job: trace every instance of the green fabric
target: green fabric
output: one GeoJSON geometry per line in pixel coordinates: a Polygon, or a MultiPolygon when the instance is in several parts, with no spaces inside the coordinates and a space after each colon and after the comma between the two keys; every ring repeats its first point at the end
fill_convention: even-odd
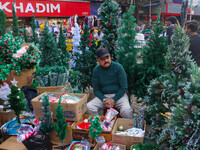
{"type": "Polygon", "coordinates": [[[92,83],[95,95],[101,100],[102,100],[105,98],[104,94],[114,94],[116,95],[112,98],[116,101],[118,100],[124,95],[128,88],[127,83],[127,77],[122,65],[116,62],[112,62],[110,66],[107,68],[106,69],[99,65],[93,70],[93,74],[92,83]]]}

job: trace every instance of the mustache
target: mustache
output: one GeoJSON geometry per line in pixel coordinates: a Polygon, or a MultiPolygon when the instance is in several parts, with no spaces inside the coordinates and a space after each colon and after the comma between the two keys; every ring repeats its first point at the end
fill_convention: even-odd
{"type": "Polygon", "coordinates": [[[104,65],[109,64],[109,62],[105,62],[104,65]]]}

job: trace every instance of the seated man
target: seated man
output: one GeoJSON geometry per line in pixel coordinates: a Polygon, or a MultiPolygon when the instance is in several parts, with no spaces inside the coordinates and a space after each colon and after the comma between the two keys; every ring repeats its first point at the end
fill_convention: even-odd
{"type": "Polygon", "coordinates": [[[103,48],[99,48],[97,51],[97,62],[100,64],[95,67],[93,71],[92,82],[94,93],[96,97],[91,101],[87,104],[88,109],[87,113],[91,115],[98,115],[99,108],[100,109],[102,109],[115,107],[120,110],[120,115],[124,118],[133,118],[133,113],[129,103],[128,97],[126,93],[128,87],[127,86],[127,77],[122,65],[116,62],[111,62],[111,58],[109,53],[107,49],[103,48]]]}

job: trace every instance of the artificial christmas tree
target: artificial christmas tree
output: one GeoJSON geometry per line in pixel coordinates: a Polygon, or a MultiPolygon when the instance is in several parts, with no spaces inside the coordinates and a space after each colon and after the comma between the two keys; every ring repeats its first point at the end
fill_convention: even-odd
{"type": "Polygon", "coordinates": [[[13,31],[13,36],[15,37],[19,36],[19,32],[18,21],[18,17],[16,16],[15,5],[14,7],[15,3],[15,0],[14,1],[12,5],[13,21],[12,29],[13,31]]]}
{"type": "Polygon", "coordinates": [[[64,146],[64,140],[66,136],[67,132],[67,128],[66,130],[68,124],[67,124],[63,113],[63,109],[61,103],[61,97],[59,100],[58,107],[56,109],[56,125],[55,123],[54,128],[57,132],[61,141],[62,141],[62,148],[63,150],[65,149],[64,146]]]}
{"type": "Polygon", "coordinates": [[[94,39],[92,40],[89,39],[90,35],[88,31],[88,29],[87,24],[84,29],[84,32],[81,37],[80,46],[79,48],[81,52],[75,52],[74,56],[74,60],[76,64],[74,68],[73,69],[80,72],[79,76],[79,80],[81,88],[80,90],[84,92],[88,88],[92,85],[92,72],[94,68],[96,65],[96,45],[94,39]]]}
{"type": "Polygon", "coordinates": [[[12,82],[11,80],[12,83],[11,88],[11,94],[8,95],[8,103],[6,107],[4,108],[6,109],[10,109],[14,111],[16,116],[17,116],[18,123],[20,123],[20,119],[19,116],[22,110],[23,111],[27,111],[28,109],[26,100],[24,94],[17,86],[17,81],[15,81],[15,78],[12,82]]]}
{"type": "Polygon", "coordinates": [[[35,73],[38,81],[41,87],[47,86],[51,86],[64,85],[68,82],[69,72],[67,69],[69,68],[69,65],[67,57],[62,53],[62,50],[58,49],[57,49],[55,40],[53,36],[49,31],[47,24],[45,22],[45,26],[43,29],[41,33],[40,47],[41,53],[42,51],[41,58],[39,65],[39,69],[38,67],[35,73]]]}
{"type": "Polygon", "coordinates": [[[63,32],[62,28],[63,22],[60,27],[60,32],[59,37],[58,48],[60,48],[61,49],[63,54],[65,55],[63,56],[69,60],[70,56],[70,55],[68,51],[67,52],[67,47],[64,35],[63,36],[63,32]]]}
{"type": "Polygon", "coordinates": [[[42,105],[43,105],[42,109],[44,116],[43,118],[40,126],[40,130],[41,130],[45,133],[49,133],[53,130],[52,121],[52,117],[51,117],[52,115],[50,109],[49,100],[49,96],[47,95],[43,95],[42,101],[42,105]]]}
{"type": "Polygon", "coordinates": [[[24,40],[27,44],[28,40],[26,30],[25,25],[23,28],[24,40]]]}
{"type": "Polygon", "coordinates": [[[38,40],[38,38],[36,34],[36,26],[35,22],[36,22],[34,14],[33,13],[31,19],[31,23],[32,33],[31,42],[34,42],[36,45],[39,41],[38,40]]]}
{"type": "Polygon", "coordinates": [[[75,16],[75,26],[73,40],[73,53],[80,52],[80,49],[78,48],[79,46],[81,36],[80,33],[80,29],[77,22],[77,16],[75,16]]]}
{"type": "Polygon", "coordinates": [[[101,126],[100,119],[97,115],[96,117],[90,117],[90,122],[91,124],[89,128],[89,132],[91,136],[92,142],[93,145],[94,143],[94,139],[98,137],[102,130],[103,130],[101,126]]]}
{"type": "Polygon", "coordinates": [[[164,36],[165,28],[163,25],[163,22],[160,21],[160,11],[159,9],[158,18],[155,22],[155,25],[153,29],[153,34],[152,34],[147,42],[147,44],[144,48],[142,52],[142,56],[143,62],[142,64],[138,64],[137,68],[140,70],[136,72],[138,72],[137,75],[137,80],[135,80],[136,82],[132,84],[135,86],[134,94],[138,97],[142,97],[146,95],[147,91],[147,87],[152,79],[154,79],[159,76],[162,75],[165,67],[165,60],[164,58],[166,54],[167,50],[167,38],[164,36]]]}
{"type": "Polygon", "coordinates": [[[20,70],[24,71],[28,69],[32,69],[39,65],[41,51],[40,53],[38,46],[39,45],[31,44],[29,46],[25,47],[26,51],[27,52],[23,54],[18,58],[17,59],[17,63],[16,65],[20,67],[20,70]]]}
{"type": "Polygon", "coordinates": [[[0,23],[0,36],[3,36],[5,34],[6,28],[6,21],[7,13],[6,15],[2,9],[0,9],[0,14],[1,18],[0,23]]]}
{"type": "MultiPolygon", "coordinates": [[[[40,63],[40,67],[51,66],[53,66],[58,65],[59,61],[60,61],[58,57],[58,49],[57,49],[55,40],[52,34],[52,33],[49,32],[49,29],[47,25],[47,22],[45,22],[45,26],[42,31],[41,34],[41,39],[39,45],[40,43],[40,50],[42,53],[40,63]]],[[[59,65],[61,65],[60,63],[59,65]]]]}
{"type": "Polygon", "coordinates": [[[157,138],[160,134],[163,128],[165,128],[166,123],[166,118],[165,116],[166,112],[171,112],[170,108],[175,105],[174,104],[179,102],[177,99],[184,96],[185,92],[183,88],[187,86],[187,82],[191,80],[190,78],[190,74],[189,69],[191,69],[191,62],[192,62],[189,49],[189,40],[185,32],[180,26],[181,25],[177,25],[172,37],[172,43],[169,47],[166,56],[167,68],[166,66],[165,74],[151,81],[148,90],[148,95],[144,97],[144,102],[145,102],[147,106],[146,115],[147,115],[146,120],[150,120],[151,126],[153,130],[152,134],[150,134],[151,138],[157,138]]]}
{"type": "Polygon", "coordinates": [[[199,128],[200,123],[199,125],[200,118],[199,114],[200,102],[200,72],[198,66],[192,62],[191,69],[188,70],[191,74],[191,79],[188,81],[183,89],[184,93],[181,97],[179,95],[178,102],[171,109],[171,113],[170,120],[168,120],[168,128],[164,129],[161,135],[160,140],[162,142],[169,142],[169,147],[172,149],[181,149],[179,150],[185,149],[187,150],[200,149],[199,128]]]}
{"type": "Polygon", "coordinates": [[[116,54],[115,54],[117,37],[118,18],[118,16],[119,12],[120,14],[119,5],[117,2],[109,0],[105,0],[105,2],[100,6],[98,14],[100,17],[99,22],[100,20],[100,28],[103,29],[103,34],[104,34],[103,38],[102,43],[101,42],[102,47],[108,48],[109,51],[111,56],[112,60],[116,60],[116,54]]]}
{"type": "Polygon", "coordinates": [[[128,82],[128,91],[130,96],[132,94],[134,89],[134,85],[133,84],[137,81],[132,81],[136,78],[134,76],[135,72],[135,68],[137,61],[137,54],[138,50],[133,46],[135,46],[137,42],[135,39],[136,33],[135,29],[137,25],[135,24],[136,20],[134,16],[133,17],[133,12],[135,7],[132,5],[131,5],[129,10],[127,13],[123,14],[122,22],[122,26],[118,29],[118,34],[117,47],[120,49],[116,51],[117,55],[117,60],[123,67],[126,73],[128,82]]]}

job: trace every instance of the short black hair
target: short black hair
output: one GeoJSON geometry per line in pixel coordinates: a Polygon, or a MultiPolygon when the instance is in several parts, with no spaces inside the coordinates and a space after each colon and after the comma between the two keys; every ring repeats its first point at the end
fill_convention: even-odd
{"type": "Polygon", "coordinates": [[[192,20],[192,21],[187,22],[187,28],[191,30],[191,32],[197,32],[198,30],[198,22],[196,20],[192,20]]]}
{"type": "Polygon", "coordinates": [[[170,16],[167,20],[167,21],[171,21],[172,24],[176,24],[177,22],[177,18],[174,16],[170,16]]]}

